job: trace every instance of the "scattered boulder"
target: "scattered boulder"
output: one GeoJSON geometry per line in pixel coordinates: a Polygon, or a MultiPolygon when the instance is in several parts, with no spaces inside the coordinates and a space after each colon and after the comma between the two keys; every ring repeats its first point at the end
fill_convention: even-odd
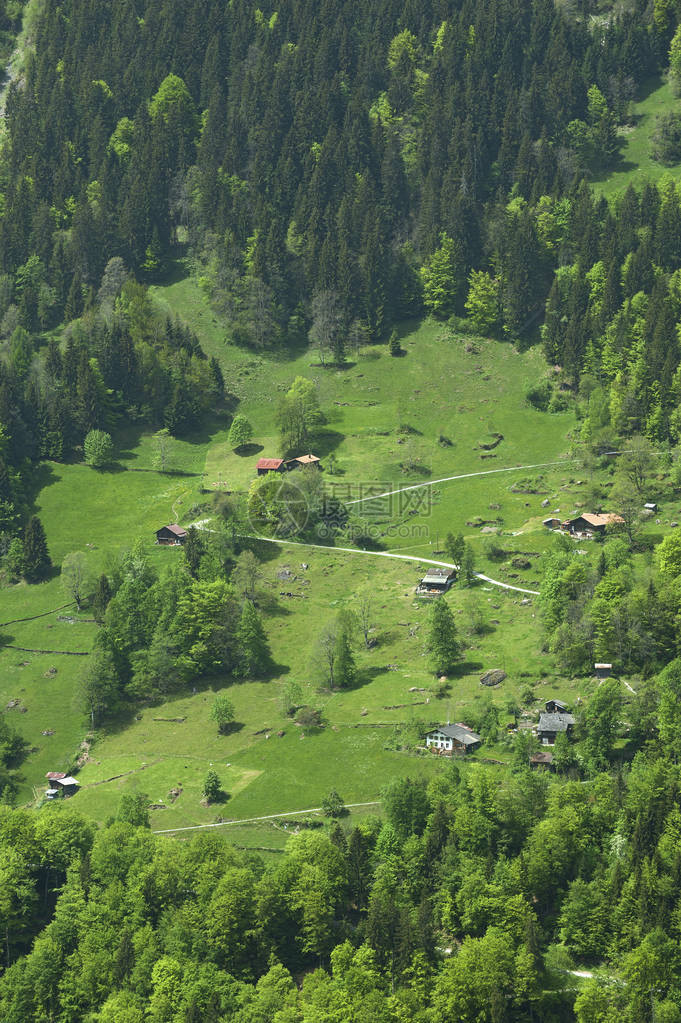
{"type": "Polygon", "coordinates": [[[514,568],[524,570],[531,568],[531,561],[525,557],[518,555],[513,558],[511,563],[514,568]]]}
{"type": "Polygon", "coordinates": [[[505,680],[507,676],[505,672],[499,669],[493,669],[485,672],[480,678],[481,684],[490,687],[494,687],[500,685],[505,680]]]}
{"type": "Polygon", "coordinates": [[[550,502],[548,498],[546,498],[541,502],[541,506],[544,508],[549,506],[550,502]]]}

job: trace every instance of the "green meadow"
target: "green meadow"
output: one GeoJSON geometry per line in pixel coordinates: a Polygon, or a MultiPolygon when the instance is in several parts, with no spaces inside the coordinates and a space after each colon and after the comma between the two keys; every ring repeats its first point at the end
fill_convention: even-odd
{"type": "MultiPolygon", "coordinates": [[[[88,652],[98,626],[69,607],[58,577],[38,586],[15,585],[0,591],[1,621],[45,615],[1,627],[6,646],[0,649],[1,705],[20,700],[7,714],[25,735],[31,751],[22,766],[21,802],[39,803],[46,770],[71,770],[80,756],[78,807],[100,822],[115,813],[121,793],[137,791],[148,795],[155,829],[172,829],[312,809],[334,786],[348,803],[370,803],[393,776],[427,774],[446,769],[435,756],[417,757],[400,749],[405,729],[413,735],[439,720],[467,720],[487,692],[479,681],[482,671],[501,667],[508,679],[491,693],[505,722],[509,702],[519,702],[529,683],[538,699],[559,694],[571,702],[585,687],[581,681],[560,679],[542,645],[536,599],[484,583],[448,593],[466,649],[463,661],[438,699],[424,653],[428,604],[413,595],[425,566],[371,555],[261,543],[261,595],[275,668],[270,680],[232,683],[226,677],[133,713],[90,736],[77,691],[88,658],[55,651],[88,652]],[[331,693],[318,690],[312,655],[319,630],[366,588],[372,590],[374,646],[356,648],[358,679],[353,690],[331,693]],[[289,679],[300,684],[306,702],[321,709],[325,726],[318,731],[301,729],[282,711],[282,690],[289,679]],[[227,685],[236,709],[236,726],[222,737],[209,717],[213,694],[227,685]],[[217,771],[228,799],[210,807],[202,802],[202,781],[210,768],[217,771]]],[[[185,317],[208,353],[219,358],[232,402],[254,425],[254,443],[262,455],[279,455],[275,413],[279,396],[298,374],[315,380],[327,422],[313,448],[324,460],[333,455],[337,473],[324,479],[345,500],[452,476],[468,476],[357,506],[382,536],[383,549],[444,561],[445,533],[462,531],[475,550],[477,570],[515,586],[538,589],[544,554],[555,542],[540,524],[548,513],[568,514],[584,505],[588,484],[569,457],[573,413],[540,413],[527,404],[524,394],[546,373],[540,351],[520,352],[508,343],[459,336],[436,322],[407,325],[401,340],[405,356],[391,359],[385,345],[364,348],[341,370],[319,366],[316,352],[307,348],[287,357],[238,349],[193,280],[185,276],[152,291],[160,307],[185,317]]],[[[241,457],[229,448],[229,415],[218,413],[197,435],[173,444],[169,473],[154,469],[152,436],[129,428],[116,437],[118,457],[113,469],[100,472],[82,464],[45,464],[34,482],[36,512],[42,517],[55,566],[72,550],[84,551],[96,571],[104,571],[110,558],[141,539],[158,568],[183,555],[180,549],[155,547],[154,531],[165,522],[211,520],[215,491],[246,492],[253,480],[258,452],[241,457]]],[[[238,844],[276,850],[284,844],[290,827],[285,820],[226,827],[220,832],[238,844]]],[[[484,759],[505,762],[509,749],[502,743],[471,758],[471,769],[484,759]]]]}
{"type": "Polygon", "coordinates": [[[640,189],[647,181],[655,183],[665,176],[678,181],[681,177],[681,164],[668,167],[652,159],[650,153],[651,148],[650,137],[655,128],[657,117],[679,107],[679,99],[674,96],[668,82],[657,78],[649,81],[644,88],[641,100],[634,105],[633,125],[620,130],[621,147],[617,163],[605,174],[594,181],[595,189],[609,199],[624,191],[631,184],[640,189]]]}

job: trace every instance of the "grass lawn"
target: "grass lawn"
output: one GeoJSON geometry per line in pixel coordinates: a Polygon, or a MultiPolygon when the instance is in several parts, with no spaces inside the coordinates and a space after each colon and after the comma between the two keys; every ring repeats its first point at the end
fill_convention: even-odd
{"type": "Polygon", "coordinates": [[[679,109],[680,101],[674,96],[668,83],[654,78],[644,86],[642,100],[635,104],[634,112],[635,124],[622,130],[622,144],[619,161],[605,176],[596,179],[594,183],[596,190],[608,199],[625,190],[631,182],[639,189],[646,181],[657,182],[665,175],[677,180],[681,179],[681,163],[668,168],[650,157],[650,137],[655,127],[656,117],[673,109],[679,109]]]}
{"type": "MultiPolygon", "coordinates": [[[[485,691],[479,675],[489,668],[503,668],[508,679],[490,694],[505,721],[508,706],[532,683],[538,700],[555,694],[573,702],[582,683],[557,677],[552,660],[542,650],[536,601],[485,584],[447,595],[467,650],[444,695],[436,699],[424,652],[428,604],[413,597],[423,566],[365,555],[262,544],[261,600],[275,666],[271,679],[229,685],[238,724],[222,737],[209,717],[214,693],[230,683],[221,677],[155,707],[143,707],[97,734],[81,772],[77,806],[100,822],[114,813],[122,791],[147,793],[155,829],[172,828],[315,808],[334,786],[352,804],[376,799],[392,776],[430,774],[445,768],[435,756],[417,757],[395,750],[396,725],[422,731],[432,723],[472,717],[485,691]],[[358,682],[349,692],[320,692],[312,651],[320,629],[367,587],[372,591],[375,645],[356,649],[358,682]],[[302,686],[303,700],[323,710],[325,728],[307,734],[282,713],[282,688],[290,678],[302,686]],[[208,769],[216,770],[229,798],[211,807],[202,802],[202,784],[208,769]]],[[[445,476],[485,473],[373,502],[361,512],[381,534],[384,548],[443,560],[445,533],[462,531],[474,547],[480,571],[531,590],[539,588],[543,556],[555,541],[540,523],[549,512],[568,514],[585,504],[587,483],[568,459],[573,413],[541,414],[526,404],[525,393],[546,371],[539,351],[520,353],[509,344],[459,337],[437,323],[412,324],[403,334],[404,358],[390,358],[385,345],[367,348],[344,370],[321,368],[309,349],[289,356],[244,351],[233,345],[196,283],[187,278],[153,289],[158,302],[187,319],[209,354],[219,358],[229,390],[254,426],[254,440],[266,455],[279,454],[274,418],[278,397],[299,373],[315,380],[328,423],[313,447],[325,460],[333,452],[339,473],[324,480],[348,500],[366,493],[362,488],[394,489],[445,476]],[[558,461],[558,465],[532,470],[521,466],[558,461]]],[[[45,464],[35,481],[35,509],[42,518],[55,565],[71,550],[85,550],[95,571],[103,570],[109,557],[141,538],[158,568],[182,552],[153,545],[154,530],[168,521],[188,522],[212,515],[210,489],[247,490],[254,476],[254,455],[239,457],[227,446],[228,417],[217,417],[195,436],[174,443],[169,474],[154,469],[152,437],[132,428],[119,434],[117,467],[101,473],[81,464],[45,464]]],[[[78,702],[78,683],[88,658],[23,653],[0,648],[0,697],[26,704],[11,711],[33,750],[23,765],[22,799],[31,802],[47,771],[71,767],[88,728],[78,702]]],[[[57,577],[41,586],[16,586],[0,591],[1,621],[54,611],[48,616],[2,628],[12,644],[36,649],[89,651],[96,635],[94,623],[58,621],[64,594],[57,577]]],[[[237,826],[219,831],[238,844],[280,849],[290,829],[281,822],[237,826]]],[[[509,754],[503,744],[482,753],[502,762],[509,754]]]]}

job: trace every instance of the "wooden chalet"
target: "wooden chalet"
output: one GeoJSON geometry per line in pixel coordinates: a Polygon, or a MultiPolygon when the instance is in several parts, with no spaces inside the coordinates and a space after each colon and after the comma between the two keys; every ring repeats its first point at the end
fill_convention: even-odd
{"type": "Polygon", "coordinates": [[[537,729],[537,735],[543,745],[553,745],[557,735],[561,733],[570,734],[574,725],[574,717],[568,713],[541,713],[537,729]]]}
{"type": "Polygon", "coordinates": [[[321,469],[321,460],[316,456],[312,454],[305,454],[288,460],[286,463],[286,468],[288,471],[300,468],[307,468],[309,467],[321,469]]]}
{"type": "Polygon", "coordinates": [[[481,737],[465,724],[459,723],[454,725],[448,724],[434,729],[426,734],[426,747],[436,753],[443,755],[451,755],[461,753],[466,754],[479,748],[481,744],[481,737]]]}
{"type": "Polygon", "coordinates": [[[416,594],[420,596],[436,596],[446,592],[453,584],[456,581],[457,573],[456,569],[445,567],[438,567],[434,566],[427,571],[416,590],[416,594]]]}
{"type": "Polygon", "coordinates": [[[156,531],[156,543],[162,545],[180,545],[184,543],[187,537],[187,531],[182,527],[177,524],[172,524],[162,527],[156,531]]]}
{"type": "Polygon", "coordinates": [[[47,799],[64,798],[74,795],[80,786],[79,782],[74,778],[62,772],[48,772],[46,776],[49,786],[46,792],[47,799]]]}
{"type": "Polygon", "coordinates": [[[590,513],[586,512],[567,522],[567,529],[572,535],[584,538],[590,538],[597,534],[601,534],[605,533],[606,528],[624,524],[624,519],[620,516],[613,513],[590,513]]]}
{"type": "Polygon", "coordinates": [[[598,662],[594,664],[595,676],[602,681],[607,679],[612,675],[613,669],[612,663],[602,662],[598,662]]]}
{"type": "Polygon", "coordinates": [[[260,476],[266,475],[272,472],[276,472],[281,473],[286,471],[286,464],[283,459],[273,458],[260,458],[256,466],[257,474],[260,476]]]}

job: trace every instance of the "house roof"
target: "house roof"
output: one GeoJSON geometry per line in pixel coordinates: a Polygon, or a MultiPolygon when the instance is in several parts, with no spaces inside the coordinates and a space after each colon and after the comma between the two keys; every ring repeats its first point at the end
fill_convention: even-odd
{"type": "Polygon", "coordinates": [[[574,724],[574,718],[571,714],[563,713],[541,713],[538,725],[538,731],[555,732],[566,732],[569,726],[574,724]]]}
{"type": "Polygon", "coordinates": [[[49,781],[56,781],[64,779],[66,776],[64,772],[48,772],[46,775],[46,779],[49,781]]]}
{"type": "Polygon", "coordinates": [[[74,785],[79,786],[80,784],[74,777],[70,776],[64,776],[59,779],[55,779],[58,783],[64,786],[70,786],[74,785]]]}
{"type": "Polygon", "coordinates": [[[182,527],[175,523],[176,524],[170,524],[163,527],[157,532],[161,532],[164,528],[178,537],[182,537],[187,536],[187,531],[182,527]]]}
{"type": "Polygon", "coordinates": [[[558,699],[553,698],[547,701],[547,706],[549,702],[553,704],[559,708],[563,711],[567,711],[568,707],[565,703],[558,699]]]}
{"type": "Polygon", "coordinates": [[[303,465],[315,464],[321,461],[317,456],[311,454],[307,454],[305,455],[297,456],[290,461],[296,462],[303,465]]]}
{"type": "Polygon", "coordinates": [[[257,463],[256,469],[279,469],[283,463],[283,459],[273,458],[261,458],[257,463]]]}
{"type": "Polygon", "coordinates": [[[606,669],[611,670],[613,666],[612,663],[598,662],[593,665],[596,670],[601,669],[606,669]]]}
{"type": "Polygon", "coordinates": [[[422,580],[422,584],[440,583],[448,581],[451,578],[455,577],[456,573],[455,569],[445,568],[438,568],[434,567],[429,569],[422,580]]]}
{"type": "Polygon", "coordinates": [[[480,736],[467,726],[460,723],[458,724],[449,724],[432,729],[428,734],[430,735],[439,732],[450,738],[455,739],[465,745],[470,745],[481,741],[480,736]]]}
{"type": "Polygon", "coordinates": [[[601,526],[605,526],[616,523],[621,524],[625,520],[620,516],[613,513],[592,513],[586,512],[576,517],[573,521],[583,520],[595,527],[601,526]]]}
{"type": "Polygon", "coordinates": [[[539,764],[551,764],[553,760],[553,754],[550,752],[538,752],[530,755],[530,763],[539,764]]]}

